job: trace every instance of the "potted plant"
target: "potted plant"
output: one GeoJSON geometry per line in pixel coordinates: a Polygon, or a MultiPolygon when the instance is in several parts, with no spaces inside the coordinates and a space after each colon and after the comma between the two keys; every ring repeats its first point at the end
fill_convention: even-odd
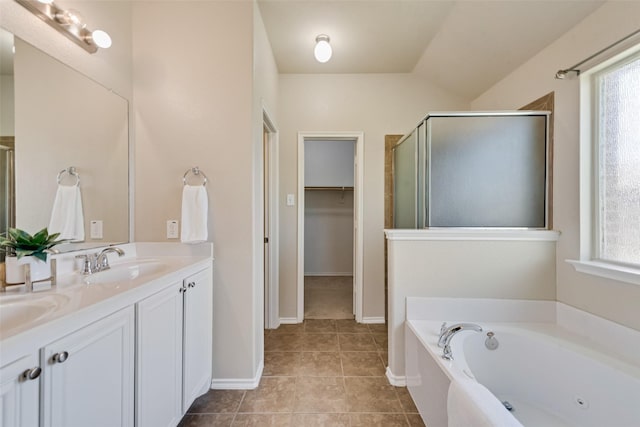
{"type": "Polygon", "coordinates": [[[4,251],[7,255],[5,259],[6,283],[11,284],[22,283],[25,281],[24,268],[24,264],[29,264],[31,269],[31,280],[33,281],[45,279],[51,276],[50,267],[50,262],[48,255],[54,246],[67,241],[66,239],[58,239],[60,233],[49,234],[47,228],[45,228],[32,235],[22,230],[10,227],[5,236],[0,236],[0,250],[4,251]]]}

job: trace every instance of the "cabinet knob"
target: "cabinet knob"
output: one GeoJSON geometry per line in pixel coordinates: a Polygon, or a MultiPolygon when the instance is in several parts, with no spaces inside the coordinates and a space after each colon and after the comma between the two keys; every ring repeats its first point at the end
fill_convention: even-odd
{"type": "Polygon", "coordinates": [[[55,354],[52,356],[52,360],[56,363],[63,363],[68,359],[69,355],[70,354],[66,351],[64,351],[55,354]]]}
{"type": "Polygon", "coordinates": [[[37,379],[40,375],[42,371],[40,367],[33,367],[35,368],[27,369],[22,375],[23,378],[29,380],[33,380],[37,379]]]}
{"type": "Polygon", "coordinates": [[[183,293],[187,291],[187,287],[183,285],[179,290],[180,293],[183,293]]]}
{"type": "Polygon", "coordinates": [[[196,283],[194,282],[189,282],[188,285],[189,288],[192,288],[196,286],[196,283]]]}

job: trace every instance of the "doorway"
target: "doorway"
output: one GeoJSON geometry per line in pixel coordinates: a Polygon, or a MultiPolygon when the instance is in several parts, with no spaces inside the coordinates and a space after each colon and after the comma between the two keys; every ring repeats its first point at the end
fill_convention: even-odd
{"type": "MultiPolygon", "coordinates": [[[[363,178],[363,132],[306,132],[298,134],[298,203],[297,322],[305,320],[305,301],[308,309],[313,309],[306,314],[314,318],[323,317],[321,308],[305,298],[307,293],[314,298],[322,294],[329,304],[338,303],[339,294],[347,292],[351,306],[339,309],[341,318],[350,317],[361,323],[362,318],[363,284],[362,280],[363,252],[362,214],[363,194],[362,188],[363,178]],[[305,291],[305,281],[309,287],[305,291]]],[[[337,305],[328,308],[334,312],[338,309],[337,305]]]]}

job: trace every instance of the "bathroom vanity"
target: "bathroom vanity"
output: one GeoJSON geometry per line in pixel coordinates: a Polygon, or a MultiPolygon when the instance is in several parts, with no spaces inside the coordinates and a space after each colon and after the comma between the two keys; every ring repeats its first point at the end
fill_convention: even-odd
{"type": "Polygon", "coordinates": [[[192,245],[150,243],[120,245],[126,252],[122,258],[110,257],[111,269],[84,277],[75,270],[75,253],[58,257],[59,271],[57,287],[30,294],[10,292],[0,297],[0,426],[65,426],[176,426],[195,398],[210,389],[212,364],[212,244],[192,245]]]}

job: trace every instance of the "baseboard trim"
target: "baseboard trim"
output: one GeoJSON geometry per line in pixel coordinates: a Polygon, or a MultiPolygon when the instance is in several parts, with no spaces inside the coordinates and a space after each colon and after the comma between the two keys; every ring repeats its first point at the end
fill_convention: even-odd
{"type": "Polygon", "coordinates": [[[391,385],[399,387],[406,387],[407,383],[406,380],[406,376],[397,376],[392,373],[389,367],[387,367],[386,372],[386,376],[388,379],[391,385]]]}
{"type": "Polygon", "coordinates": [[[383,317],[363,317],[362,319],[362,323],[369,324],[384,324],[385,322],[385,318],[383,317]]]}
{"type": "Polygon", "coordinates": [[[250,390],[255,389],[258,387],[260,380],[262,376],[264,365],[264,361],[261,361],[258,367],[257,372],[255,377],[250,379],[212,379],[211,384],[211,389],[220,389],[225,390],[229,389],[250,390]]]}
{"type": "Polygon", "coordinates": [[[296,324],[300,323],[296,317],[292,317],[294,318],[279,318],[280,324],[296,324]]]}

